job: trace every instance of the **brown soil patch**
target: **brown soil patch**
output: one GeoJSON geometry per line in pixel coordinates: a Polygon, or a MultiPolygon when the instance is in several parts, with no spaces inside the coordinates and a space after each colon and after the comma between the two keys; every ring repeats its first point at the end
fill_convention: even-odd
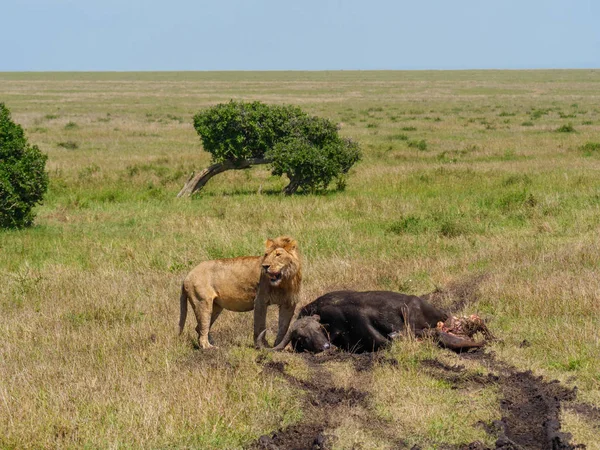
{"type": "Polygon", "coordinates": [[[398,361],[394,358],[390,358],[385,356],[384,352],[375,352],[356,354],[335,350],[328,350],[328,351],[320,353],[316,355],[306,354],[304,358],[308,358],[315,364],[321,364],[332,361],[337,362],[351,362],[357,372],[371,371],[376,365],[385,365],[398,366],[398,361]]]}
{"type": "MultiPolygon", "coordinates": [[[[356,371],[367,373],[377,364],[399,364],[396,360],[376,353],[359,355],[337,351],[329,351],[314,355],[308,353],[302,354],[311,371],[310,380],[301,380],[285,372],[286,362],[268,362],[263,365],[263,375],[281,376],[291,384],[307,392],[304,401],[305,416],[309,419],[305,422],[281,429],[269,435],[262,436],[248,447],[249,450],[326,450],[331,448],[331,439],[328,435],[328,431],[336,428],[344,415],[351,414],[358,420],[364,423],[365,428],[376,429],[379,436],[383,436],[397,448],[401,449],[408,448],[404,441],[387,432],[385,423],[369,414],[360,413],[369,409],[369,393],[353,388],[346,388],[335,386],[330,373],[322,364],[332,361],[344,362],[351,361],[356,371]]],[[[262,363],[260,356],[256,362],[262,363]]]]}
{"type": "Polygon", "coordinates": [[[485,385],[497,383],[499,379],[499,377],[493,374],[483,375],[474,374],[465,372],[464,366],[460,365],[452,366],[446,364],[438,360],[425,360],[422,363],[427,373],[439,379],[443,379],[449,382],[453,387],[460,388],[467,388],[476,385],[485,385]]]}
{"type": "Polygon", "coordinates": [[[592,422],[595,427],[600,430],[600,408],[590,405],[586,403],[581,403],[572,402],[562,405],[567,409],[571,410],[581,416],[585,417],[588,421],[592,422]]]}
{"type": "MultiPolygon", "coordinates": [[[[329,373],[322,367],[316,366],[314,362],[310,364],[313,369],[313,375],[310,381],[301,380],[285,372],[285,368],[286,364],[282,362],[270,362],[264,365],[263,373],[276,373],[284,377],[289,383],[307,391],[306,401],[311,405],[317,407],[333,407],[344,405],[352,407],[358,405],[365,406],[365,401],[367,397],[368,393],[352,388],[343,388],[334,386],[329,373]]],[[[306,358],[309,362],[312,355],[307,354],[306,358]]]]}
{"type": "Polygon", "coordinates": [[[324,429],[324,425],[310,424],[300,424],[288,427],[284,430],[280,430],[274,433],[270,436],[265,435],[260,437],[256,443],[249,447],[249,449],[282,450],[282,449],[295,450],[324,450],[328,448],[326,444],[326,437],[323,433],[324,429]]]}
{"type": "MultiPolygon", "coordinates": [[[[582,414],[595,422],[600,418],[600,409],[587,404],[574,402],[577,390],[564,387],[557,381],[546,381],[528,371],[522,372],[495,359],[493,354],[478,351],[461,355],[467,359],[473,359],[488,367],[490,374],[482,375],[467,372],[463,365],[450,365],[435,359],[422,361],[422,365],[425,372],[439,379],[443,379],[459,389],[467,389],[490,384],[498,385],[502,396],[500,407],[503,418],[490,424],[479,423],[487,433],[497,437],[494,449],[511,450],[569,450],[586,447],[571,443],[572,435],[561,430],[560,419],[561,405],[582,414]]],[[[353,354],[331,351],[316,355],[302,354],[311,369],[312,374],[309,380],[301,380],[285,372],[285,362],[268,362],[263,365],[263,374],[282,376],[290,383],[305,391],[305,414],[310,420],[263,436],[247,448],[254,450],[263,449],[274,450],[315,449],[324,450],[332,447],[328,430],[335,429],[342,414],[352,414],[363,421],[366,428],[372,430],[376,429],[378,435],[387,439],[397,449],[408,449],[406,442],[386,430],[386,425],[369,414],[355,414],[369,409],[369,393],[352,388],[335,387],[330,374],[322,364],[331,361],[352,362],[356,372],[369,373],[375,366],[385,364],[398,365],[397,361],[380,353],[353,354]]],[[[480,442],[472,442],[457,446],[438,444],[439,448],[450,450],[492,450],[480,442]]]]}
{"type": "MultiPolygon", "coordinates": [[[[440,377],[458,387],[464,388],[470,385],[493,383],[497,384],[503,397],[500,404],[502,419],[490,424],[481,424],[488,433],[498,436],[494,449],[545,450],[567,450],[586,447],[570,443],[572,436],[568,433],[561,431],[560,418],[561,403],[572,402],[576,396],[576,390],[562,386],[558,381],[546,381],[541,377],[534,376],[531,371],[521,372],[506,364],[496,361],[492,353],[476,352],[463,355],[465,358],[477,360],[496,373],[495,375],[490,374],[486,377],[463,373],[464,366],[449,366],[438,361],[424,361],[427,371],[434,376],[440,377]]],[[[479,443],[472,443],[460,448],[482,448],[479,443]]]]}

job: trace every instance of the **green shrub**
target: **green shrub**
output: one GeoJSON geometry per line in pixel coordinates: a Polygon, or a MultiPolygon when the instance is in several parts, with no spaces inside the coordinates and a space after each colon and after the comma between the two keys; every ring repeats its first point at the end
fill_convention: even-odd
{"type": "Polygon", "coordinates": [[[392,141],[396,140],[405,141],[409,140],[409,136],[405,134],[401,133],[397,133],[399,134],[395,134],[387,136],[386,137],[387,140],[391,140],[392,141]]]}
{"type": "Polygon", "coordinates": [[[12,122],[9,110],[0,102],[0,228],[20,228],[31,225],[35,216],[33,212],[33,207],[41,202],[48,186],[48,176],[45,170],[47,156],[41,153],[37,146],[33,146],[28,143],[21,126],[12,122]]]}
{"type": "Polygon", "coordinates": [[[555,130],[557,132],[562,132],[566,133],[575,132],[575,130],[572,124],[565,124],[555,130]]]}
{"type": "Polygon", "coordinates": [[[58,142],[56,146],[71,150],[77,149],[79,146],[76,142],[72,141],[66,141],[62,142],[58,142]]]}
{"type": "Polygon", "coordinates": [[[531,118],[534,119],[538,119],[544,115],[546,115],[550,112],[549,111],[548,109],[533,109],[530,113],[531,118]]]}
{"type": "Polygon", "coordinates": [[[461,222],[451,218],[445,218],[440,221],[439,234],[445,237],[452,238],[460,236],[468,233],[467,227],[461,222]]]}
{"type": "Polygon", "coordinates": [[[231,161],[236,162],[253,159],[271,163],[273,175],[286,175],[290,181],[284,192],[291,194],[300,188],[312,191],[326,189],[333,179],[338,179],[337,187],[342,189],[345,185],[345,177],[352,165],[360,159],[360,149],[356,143],[348,139],[343,139],[339,136],[336,124],[327,119],[309,115],[296,106],[288,105],[269,105],[259,102],[250,103],[231,101],[226,104],[218,104],[195,115],[194,126],[201,138],[204,149],[212,155],[213,162],[231,161]]]}
{"type": "Polygon", "coordinates": [[[431,228],[431,224],[429,221],[418,216],[408,215],[395,222],[389,226],[388,230],[392,233],[397,234],[418,234],[427,232],[431,228]]]}
{"type": "Polygon", "coordinates": [[[411,140],[407,142],[408,147],[412,148],[416,148],[419,150],[423,151],[427,150],[427,142],[424,140],[418,140],[420,141],[415,140],[411,140]]]}
{"type": "Polygon", "coordinates": [[[583,152],[585,156],[591,156],[594,154],[600,154],[600,142],[587,142],[586,144],[579,146],[579,149],[583,152]]]}

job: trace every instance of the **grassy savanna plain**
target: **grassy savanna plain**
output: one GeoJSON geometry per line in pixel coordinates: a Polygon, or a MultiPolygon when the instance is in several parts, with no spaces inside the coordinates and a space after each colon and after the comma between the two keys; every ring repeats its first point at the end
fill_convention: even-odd
{"type": "MultiPolygon", "coordinates": [[[[577,389],[577,400],[600,408],[600,70],[561,71],[142,73],[0,73],[0,96],[30,139],[49,155],[50,188],[32,229],[0,232],[0,448],[240,448],[277,429],[312,419],[303,399],[306,393],[280,376],[264,373],[260,357],[287,364],[285,370],[300,380],[312,376],[306,358],[291,353],[263,354],[252,349],[252,314],[224,312],[213,329],[217,350],[198,350],[192,313],[182,339],[177,336],[179,290],[183,276],[201,260],[260,254],[266,238],[288,233],[298,239],[304,260],[303,303],[333,289],[382,289],[422,294],[463,283],[473,291],[460,313],[481,313],[499,339],[488,347],[498,361],[577,389]],[[287,197],[279,193],[286,182],[260,167],[218,175],[193,199],[174,198],[191,173],[211,163],[192,126],[192,116],[202,108],[232,99],[297,104],[309,112],[340,123],[342,134],[359,140],[365,156],[352,170],[345,190],[287,197]]],[[[502,392],[492,383],[461,389],[423,369],[423,361],[434,358],[480,377],[491,369],[484,364],[409,339],[395,343],[386,355],[399,362],[359,372],[349,360],[323,364],[336,386],[368,392],[368,404],[359,410],[342,405],[334,428],[326,430],[334,448],[389,448],[401,441],[424,448],[445,448],[477,440],[492,446],[496,438],[475,424],[500,419],[502,392]]],[[[599,423],[564,407],[560,417],[563,431],[573,433],[573,441],[598,450],[599,423]]],[[[269,320],[272,340],[277,320],[273,310],[269,320]]]]}

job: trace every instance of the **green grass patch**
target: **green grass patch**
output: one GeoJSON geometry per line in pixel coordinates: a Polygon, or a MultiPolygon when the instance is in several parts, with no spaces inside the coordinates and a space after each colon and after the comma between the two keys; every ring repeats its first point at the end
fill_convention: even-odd
{"type": "Polygon", "coordinates": [[[409,140],[409,136],[405,134],[401,133],[396,133],[398,134],[394,134],[386,136],[386,140],[395,141],[407,141],[409,140]]]}
{"type": "Polygon", "coordinates": [[[564,124],[555,130],[556,132],[565,133],[571,133],[576,131],[572,124],[564,124]]]}
{"type": "Polygon", "coordinates": [[[78,148],[79,148],[79,144],[77,142],[73,141],[62,141],[57,143],[57,146],[60,147],[70,150],[74,150],[78,148]]]}
{"type": "Polygon", "coordinates": [[[407,141],[407,145],[409,148],[413,148],[417,149],[421,151],[425,151],[428,149],[428,145],[426,141],[423,139],[419,140],[409,140],[407,141]]]}
{"type": "Polygon", "coordinates": [[[578,150],[582,151],[585,156],[600,155],[600,142],[588,142],[578,148],[580,149],[578,150]]]}

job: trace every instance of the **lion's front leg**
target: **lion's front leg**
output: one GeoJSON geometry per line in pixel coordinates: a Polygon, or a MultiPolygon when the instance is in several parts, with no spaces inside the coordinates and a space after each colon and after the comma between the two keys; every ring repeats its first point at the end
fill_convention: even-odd
{"type": "Polygon", "coordinates": [[[267,306],[264,300],[257,296],[255,300],[254,309],[254,344],[255,348],[259,348],[258,345],[258,337],[266,328],[266,324],[267,306]]]}
{"type": "Polygon", "coordinates": [[[294,306],[286,305],[279,305],[278,333],[274,345],[276,346],[282,341],[286,334],[294,314],[295,310],[294,306]]]}

